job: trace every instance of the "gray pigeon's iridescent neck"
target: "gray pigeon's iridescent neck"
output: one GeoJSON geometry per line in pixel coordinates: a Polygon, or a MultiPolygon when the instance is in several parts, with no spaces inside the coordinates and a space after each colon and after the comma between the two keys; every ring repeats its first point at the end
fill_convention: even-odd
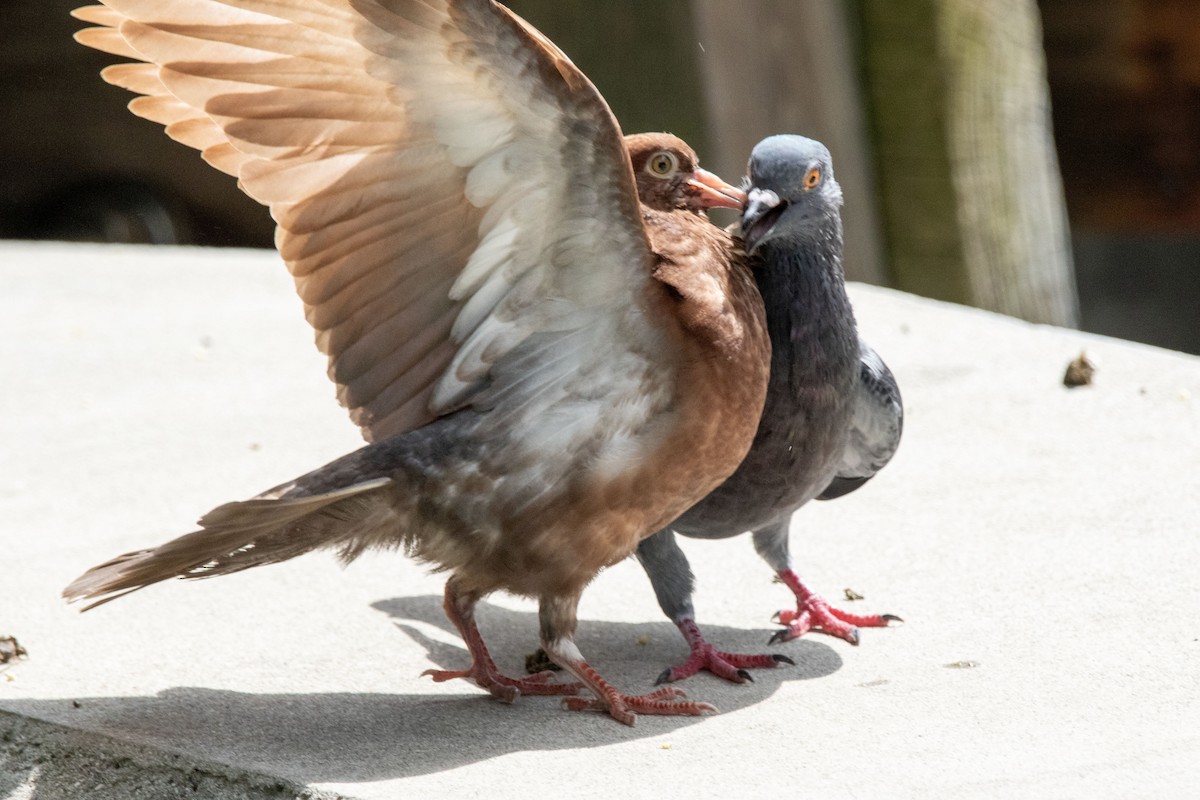
{"type": "Polygon", "coordinates": [[[829,217],[817,232],[818,239],[803,242],[780,238],[765,243],[755,250],[754,276],[763,297],[772,349],[771,373],[764,408],[751,450],[732,477],[675,521],[673,528],[688,535],[702,536],[754,529],[786,516],[818,494],[833,478],[847,437],[855,384],[859,374],[857,333],[851,304],[845,291],[841,260],[841,225],[836,214],[829,217]]]}
{"type": "Polygon", "coordinates": [[[783,410],[794,401],[795,392],[805,387],[836,382],[853,373],[858,354],[857,334],[853,310],[845,289],[841,259],[842,231],[840,218],[834,213],[819,230],[817,240],[801,247],[785,240],[767,242],[759,248],[755,277],[764,301],[772,347],[772,365],[767,407],[783,410]]]}

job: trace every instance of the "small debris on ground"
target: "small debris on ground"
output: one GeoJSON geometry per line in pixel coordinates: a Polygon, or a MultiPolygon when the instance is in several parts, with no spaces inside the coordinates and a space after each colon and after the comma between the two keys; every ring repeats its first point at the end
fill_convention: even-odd
{"type": "Polygon", "coordinates": [[[642,634],[637,637],[635,641],[637,645],[641,646],[645,646],[649,644],[652,638],[647,634],[642,634]]]}
{"type": "Polygon", "coordinates": [[[1063,378],[1063,385],[1069,388],[1074,388],[1091,385],[1096,368],[1093,362],[1089,360],[1085,352],[1081,352],[1079,356],[1069,363],[1063,378]]]}
{"type": "Polygon", "coordinates": [[[844,594],[847,601],[856,601],[865,599],[865,596],[851,588],[848,587],[844,589],[844,594]]]}
{"type": "Polygon", "coordinates": [[[554,671],[561,671],[561,667],[550,659],[542,647],[533,653],[526,655],[525,660],[525,669],[527,674],[536,674],[547,670],[554,671]]]}
{"type": "Polygon", "coordinates": [[[972,660],[960,660],[943,665],[947,668],[956,669],[968,669],[980,666],[979,662],[972,660]]]}
{"type": "Polygon", "coordinates": [[[28,654],[24,647],[23,648],[14,636],[0,636],[0,665],[6,664],[19,658],[26,657],[28,654]]]}

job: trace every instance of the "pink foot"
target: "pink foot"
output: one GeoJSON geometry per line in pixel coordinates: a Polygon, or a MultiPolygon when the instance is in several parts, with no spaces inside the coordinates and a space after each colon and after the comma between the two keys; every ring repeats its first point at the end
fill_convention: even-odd
{"type": "Polygon", "coordinates": [[[550,680],[557,674],[552,671],[546,671],[535,674],[523,679],[514,679],[499,673],[488,658],[488,664],[480,669],[477,661],[467,670],[425,670],[421,676],[430,676],[437,683],[459,678],[470,679],[502,701],[511,704],[521,695],[575,695],[581,687],[579,683],[555,683],[550,680]]]}
{"type": "Polygon", "coordinates": [[[562,702],[564,708],[571,711],[597,710],[606,712],[616,720],[631,727],[635,725],[638,714],[669,716],[698,716],[708,713],[717,713],[717,709],[709,703],[684,701],[686,694],[682,691],[668,686],[646,694],[633,696],[622,694],[605,681],[585,662],[581,661],[567,668],[577,674],[598,696],[593,699],[573,697],[564,698],[562,702]]]}
{"type": "Polygon", "coordinates": [[[779,663],[795,664],[794,660],[779,654],[748,655],[728,653],[717,650],[705,640],[696,623],[691,618],[676,623],[692,651],[688,660],[682,664],[668,668],[659,675],[654,683],[659,684],[681,680],[693,675],[702,669],[707,669],[715,675],[735,683],[741,683],[754,680],[747,669],[778,667],[779,663]]]}
{"type": "Polygon", "coordinates": [[[470,679],[503,702],[511,704],[521,695],[574,695],[582,686],[577,683],[555,683],[550,681],[557,674],[552,671],[543,671],[523,679],[510,678],[500,673],[478,629],[473,612],[478,596],[460,591],[454,578],[450,578],[445,587],[444,609],[448,617],[460,632],[471,656],[471,666],[464,670],[444,670],[430,669],[423,672],[422,676],[428,675],[437,683],[459,678],[470,679]]]}
{"type": "Polygon", "coordinates": [[[804,586],[794,571],[785,569],[778,574],[797,597],[797,610],[782,610],[775,615],[774,620],[788,627],[775,633],[769,640],[770,644],[793,640],[812,630],[840,638],[854,645],[859,643],[859,627],[888,627],[891,622],[903,622],[901,618],[892,614],[872,615],[855,615],[830,606],[827,601],[804,586]]]}

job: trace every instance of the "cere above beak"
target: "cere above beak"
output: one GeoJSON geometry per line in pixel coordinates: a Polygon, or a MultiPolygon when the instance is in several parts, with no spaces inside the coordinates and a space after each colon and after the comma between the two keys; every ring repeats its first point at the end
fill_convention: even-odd
{"type": "Polygon", "coordinates": [[[686,182],[689,190],[689,206],[695,210],[719,207],[723,208],[742,209],[746,202],[747,196],[743,191],[729,184],[713,173],[697,168],[692,172],[693,177],[686,182]]]}
{"type": "Polygon", "coordinates": [[[747,253],[752,252],[763,238],[773,227],[788,205],[773,191],[762,189],[752,189],[747,197],[747,201],[741,222],[742,235],[747,253]]]}

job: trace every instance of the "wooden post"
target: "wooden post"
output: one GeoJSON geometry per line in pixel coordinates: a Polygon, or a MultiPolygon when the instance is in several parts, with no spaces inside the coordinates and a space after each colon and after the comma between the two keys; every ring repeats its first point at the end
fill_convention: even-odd
{"type": "Polygon", "coordinates": [[[860,95],[858,70],[845,3],[789,0],[691,0],[699,48],[698,57],[707,104],[712,168],[727,177],[742,175],[753,144],[772,133],[798,133],[824,142],[832,152],[836,176],[845,194],[846,271],[849,278],[882,284],[889,282],[881,238],[870,147],[860,95]]]}
{"type": "Polygon", "coordinates": [[[863,49],[884,222],[896,286],[925,295],[970,304],[1040,322],[1075,326],[1078,312],[1061,180],[1052,138],[1040,25],[1035,0],[859,0],[863,49]]]}
{"type": "MultiPolygon", "coordinates": [[[[688,7],[678,0],[536,0],[505,0],[505,4],[549,36],[595,84],[615,112],[624,133],[667,131],[680,136],[698,151],[705,166],[714,168],[707,144],[702,92],[695,59],[698,51],[688,7]]],[[[740,172],[727,178],[735,180],[740,172]]]]}

